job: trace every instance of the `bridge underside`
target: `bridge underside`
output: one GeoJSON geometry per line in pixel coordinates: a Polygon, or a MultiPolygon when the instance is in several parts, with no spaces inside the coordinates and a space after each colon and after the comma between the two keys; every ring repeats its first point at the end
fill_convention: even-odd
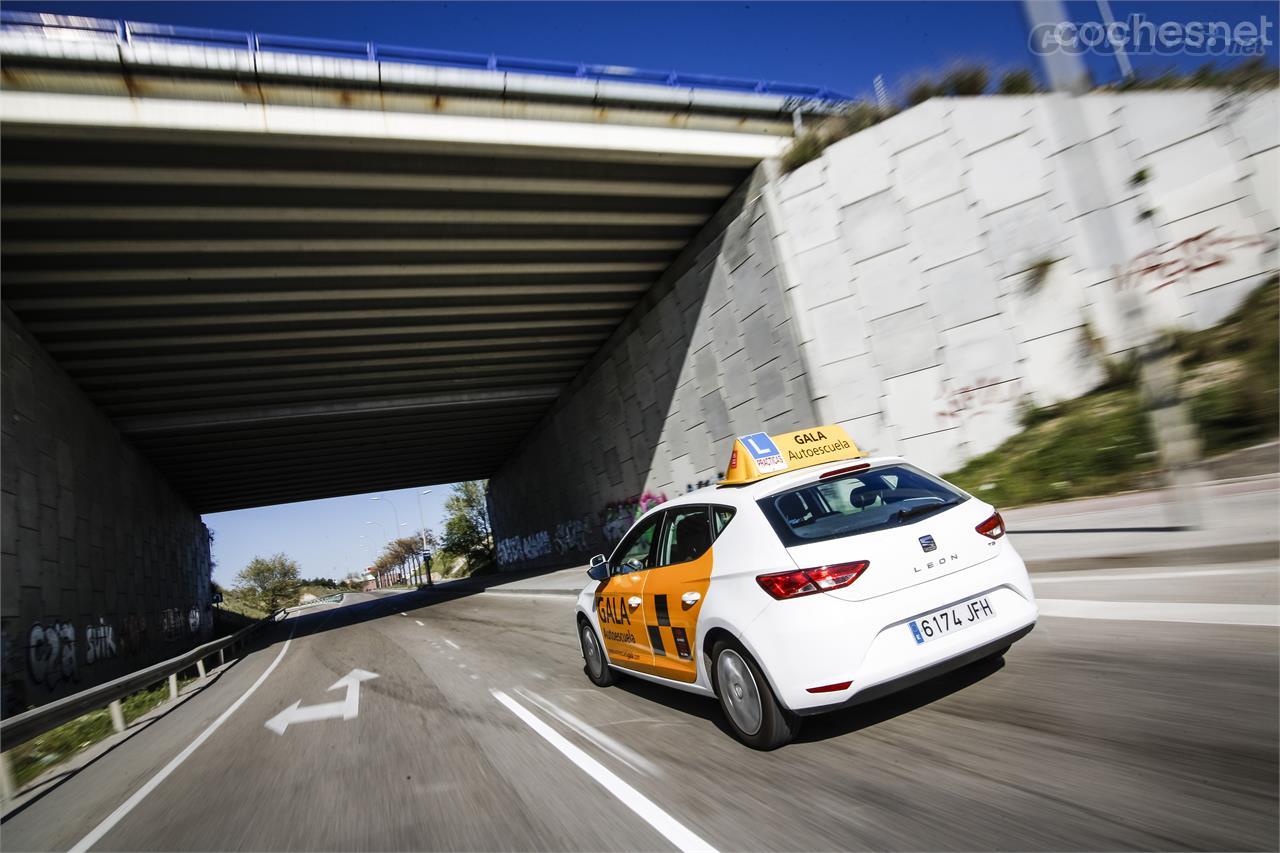
{"type": "Polygon", "coordinates": [[[448,145],[430,142],[6,122],[3,138],[3,302],[90,397],[201,513],[486,476],[508,455],[696,233],[748,174],[750,159],[448,145]]]}

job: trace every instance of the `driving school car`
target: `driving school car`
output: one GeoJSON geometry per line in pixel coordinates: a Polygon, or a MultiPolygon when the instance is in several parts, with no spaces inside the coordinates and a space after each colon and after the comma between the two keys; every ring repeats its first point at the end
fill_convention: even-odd
{"type": "Polygon", "coordinates": [[[1025,566],[1006,537],[1002,516],[991,506],[896,456],[868,458],[840,427],[824,426],[783,435],[750,434],[736,440],[724,481],[659,505],[639,518],[612,553],[592,559],[589,584],[577,598],[577,626],[588,677],[598,686],[610,686],[620,672],[719,699],[732,730],[745,744],[762,749],[776,748],[795,736],[803,717],[867,701],[985,657],[1000,655],[1035,626],[1037,609],[1025,566]]]}

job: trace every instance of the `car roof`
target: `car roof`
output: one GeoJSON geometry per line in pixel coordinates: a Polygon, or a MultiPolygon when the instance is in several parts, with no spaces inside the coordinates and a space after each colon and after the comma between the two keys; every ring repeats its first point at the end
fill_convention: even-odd
{"type": "Polygon", "coordinates": [[[881,456],[850,460],[835,461],[811,466],[758,480],[742,486],[708,486],[691,491],[658,505],[654,510],[693,504],[712,504],[736,507],[748,505],[770,494],[786,490],[802,483],[808,482],[824,472],[857,466],[868,465],[872,467],[888,464],[905,462],[900,456],[881,456]]]}

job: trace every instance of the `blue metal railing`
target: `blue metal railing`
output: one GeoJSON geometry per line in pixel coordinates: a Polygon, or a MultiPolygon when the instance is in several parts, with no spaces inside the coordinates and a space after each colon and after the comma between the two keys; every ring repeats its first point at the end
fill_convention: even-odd
{"type": "Polygon", "coordinates": [[[114,39],[121,43],[154,41],[214,47],[441,66],[481,70],[654,84],[667,86],[777,95],[831,103],[850,102],[850,97],[826,88],[800,84],[607,65],[577,63],[533,58],[439,50],[363,42],[155,24],[117,20],[0,10],[0,29],[14,29],[64,35],[69,37],[114,39]]]}

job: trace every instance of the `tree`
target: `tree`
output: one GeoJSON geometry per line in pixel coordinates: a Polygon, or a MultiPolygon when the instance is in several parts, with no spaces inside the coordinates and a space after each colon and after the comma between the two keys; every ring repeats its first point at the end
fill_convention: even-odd
{"type": "Polygon", "coordinates": [[[272,613],[292,597],[299,583],[300,569],[296,562],[281,552],[266,558],[256,557],[243,569],[237,574],[237,586],[256,597],[260,608],[272,613]]]}
{"type": "Polygon", "coordinates": [[[444,550],[482,565],[493,560],[493,542],[487,511],[487,481],[479,480],[453,484],[450,496],[445,503],[446,516],[441,544],[444,550]]]}

